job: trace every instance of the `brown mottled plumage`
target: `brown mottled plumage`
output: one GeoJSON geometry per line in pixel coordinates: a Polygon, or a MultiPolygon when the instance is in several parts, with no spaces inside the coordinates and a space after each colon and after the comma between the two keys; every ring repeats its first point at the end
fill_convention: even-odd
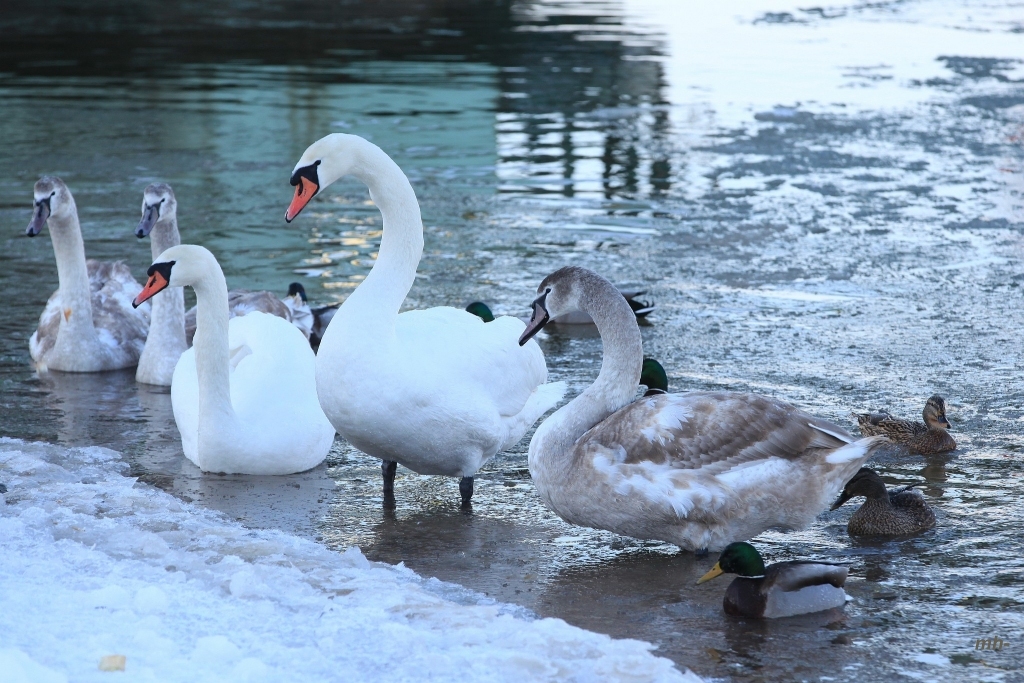
{"type": "MultiPolygon", "coordinates": [[[[117,345],[136,358],[141,354],[148,330],[148,319],[143,315],[126,314],[130,309],[126,306],[141,289],[128,267],[122,261],[106,262],[88,259],[86,265],[89,281],[93,323],[95,327],[108,331],[117,345]]],[[[44,358],[54,347],[61,321],[64,317],[61,304],[61,293],[59,289],[51,295],[41,316],[37,330],[30,340],[31,356],[36,360],[44,358]]]]}
{"type": "Polygon", "coordinates": [[[934,395],[928,399],[922,414],[924,423],[895,418],[885,411],[874,413],[855,414],[862,436],[886,436],[894,443],[905,445],[910,452],[925,455],[945,452],[953,450],[957,447],[956,441],[946,430],[950,426],[946,417],[944,399],[940,396],[934,395]]]}
{"type": "Polygon", "coordinates": [[[936,522],[934,514],[921,493],[910,485],[887,491],[883,481],[875,471],[869,468],[862,468],[846,485],[842,493],[831,509],[835,510],[852,497],[865,496],[867,501],[852,515],[848,524],[848,533],[852,536],[864,535],[877,536],[896,536],[916,533],[932,528],[936,522]]]}

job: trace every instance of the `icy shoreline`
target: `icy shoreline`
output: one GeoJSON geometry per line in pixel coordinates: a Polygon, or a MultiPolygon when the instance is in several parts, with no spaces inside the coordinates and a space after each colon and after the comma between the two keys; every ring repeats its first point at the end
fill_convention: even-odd
{"type": "Polygon", "coordinates": [[[181,501],[120,474],[126,467],[116,452],[99,447],[71,448],[0,438],[0,480],[7,488],[0,516],[0,681],[108,680],[97,664],[105,655],[126,655],[126,671],[132,681],[297,681],[301,680],[394,681],[464,680],[471,681],[699,681],[693,673],[680,673],[668,659],[655,656],[647,643],[588,632],[556,619],[533,619],[522,610],[468,592],[456,602],[449,598],[462,591],[432,579],[426,581],[407,568],[369,562],[356,547],[341,554],[282,532],[249,530],[214,512],[181,501]]]}

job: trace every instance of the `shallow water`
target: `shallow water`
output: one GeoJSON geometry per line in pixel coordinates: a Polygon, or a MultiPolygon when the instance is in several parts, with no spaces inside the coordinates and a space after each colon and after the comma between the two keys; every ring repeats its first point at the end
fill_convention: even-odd
{"type": "MultiPolygon", "coordinates": [[[[1018,6],[925,2],[807,9],[753,2],[686,15],[654,3],[528,3],[406,8],[392,16],[361,8],[205,8],[199,22],[146,3],[35,17],[29,4],[0,19],[0,133],[6,144],[0,163],[0,284],[8,294],[0,350],[0,434],[70,444],[101,444],[123,451],[140,479],[253,524],[295,531],[340,549],[357,543],[371,559],[398,563],[587,628],[658,643],[661,653],[705,676],[729,680],[1017,680],[1024,678],[1024,546],[1021,541],[1024,425],[1021,348],[1024,235],[1024,30],[1018,6]],[[329,131],[357,132],[382,145],[409,174],[423,207],[427,244],[409,308],[487,299],[499,313],[523,314],[541,277],[567,262],[592,267],[619,283],[646,287],[658,308],[642,329],[646,352],[665,363],[674,390],[725,388],[777,395],[850,427],[850,410],[881,406],[914,417],[932,392],[945,395],[960,448],[949,457],[923,458],[888,452],[875,463],[890,484],[922,481],[939,519],[938,529],[913,539],[876,543],[852,542],[844,531],[851,504],[798,534],[768,533],[755,540],[769,559],[832,558],[852,563],[846,610],[761,624],[726,618],[719,609],[725,581],[693,586],[714,560],[561,523],[536,498],[526,467],[526,440],[490,463],[478,477],[472,515],[458,511],[457,481],[399,472],[395,513],[381,511],[379,463],[338,441],[326,465],[294,478],[205,476],[181,457],[166,391],[136,387],[132,372],[87,376],[32,373],[25,342],[57,279],[48,239],[24,239],[34,179],[42,173],[60,174],[75,194],[90,258],[124,258],[141,278],[151,246],[133,237],[144,185],[158,178],[176,187],[182,236],[217,253],[231,286],[280,290],[300,279],[315,301],[343,299],[372,266],[381,223],[363,188],[347,181],[331,188],[289,227],[282,221],[292,164],[308,143],[329,131]],[[1011,643],[999,652],[975,650],[977,639],[997,636],[1011,643]]],[[[600,341],[584,330],[561,329],[542,340],[552,376],[579,392],[599,371],[600,341]]]]}

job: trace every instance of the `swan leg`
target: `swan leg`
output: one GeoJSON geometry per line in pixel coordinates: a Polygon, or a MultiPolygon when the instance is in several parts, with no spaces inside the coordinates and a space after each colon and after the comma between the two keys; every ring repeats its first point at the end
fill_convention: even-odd
{"type": "Polygon", "coordinates": [[[383,460],[381,466],[383,477],[383,504],[386,509],[394,509],[396,505],[394,494],[394,481],[397,469],[397,462],[393,461],[383,460]]]}
{"type": "Polygon", "coordinates": [[[471,502],[474,488],[474,481],[473,477],[462,477],[459,484],[459,488],[462,499],[462,509],[470,509],[472,504],[471,502]]]}

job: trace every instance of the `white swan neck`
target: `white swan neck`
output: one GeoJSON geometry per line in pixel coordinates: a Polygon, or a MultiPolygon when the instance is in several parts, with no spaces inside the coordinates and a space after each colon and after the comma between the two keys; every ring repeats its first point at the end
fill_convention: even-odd
{"type": "Polygon", "coordinates": [[[62,315],[59,337],[67,333],[73,334],[75,338],[80,339],[95,334],[92,314],[90,285],[83,240],[75,206],[69,196],[68,201],[72,202],[70,209],[65,215],[48,217],[48,226],[57,264],[62,315]]]}
{"type": "Polygon", "coordinates": [[[344,317],[357,316],[363,326],[361,334],[366,334],[367,327],[393,326],[394,320],[414,282],[423,247],[423,232],[419,205],[414,191],[407,177],[393,160],[376,146],[367,143],[358,148],[350,174],[367,185],[371,198],[382,214],[383,229],[379,251],[375,264],[366,278],[347,299],[338,314],[344,317]]]}
{"type": "Polygon", "coordinates": [[[601,370],[596,380],[579,395],[556,412],[537,429],[536,438],[539,452],[547,454],[548,464],[566,473],[571,466],[569,455],[574,445],[583,434],[632,401],[636,394],[642,368],[643,356],[642,339],[633,313],[625,299],[613,286],[603,280],[589,282],[578,302],[579,309],[590,315],[596,325],[602,340],[603,354],[601,370]]]}
{"type": "Polygon", "coordinates": [[[229,353],[229,317],[227,285],[219,264],[212,258],[202,277],[192,284],[197,300],[197,326],[193,343],[199,391],[199,425],[200,435],[209,430],[213,433],[225,430],[224,420],[234,420],[234,411],[231,403],[229,353]]]}

